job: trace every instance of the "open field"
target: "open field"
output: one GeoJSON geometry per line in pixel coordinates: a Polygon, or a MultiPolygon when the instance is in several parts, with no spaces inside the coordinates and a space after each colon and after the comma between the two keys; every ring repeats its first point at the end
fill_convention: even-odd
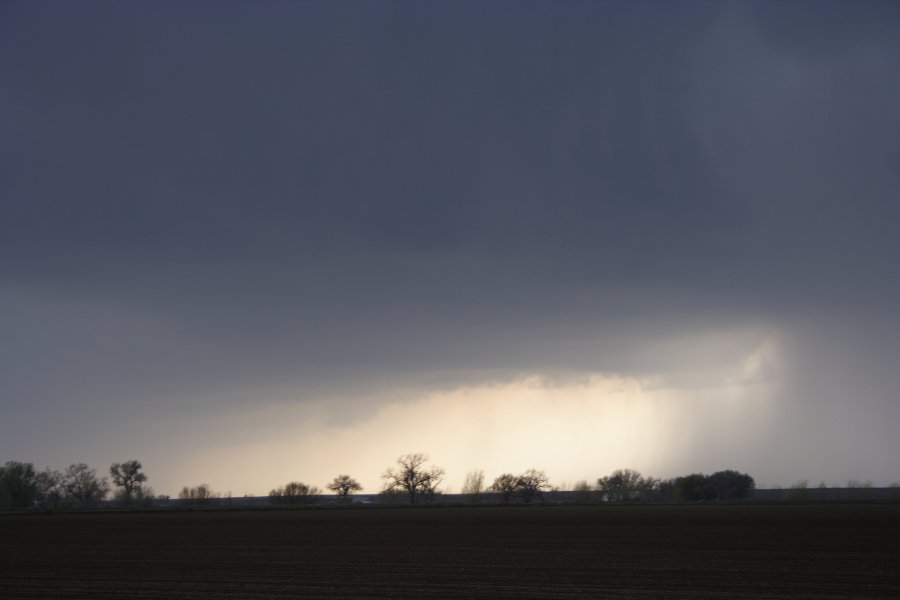
{"type": "Polygon", "coordinates": [[[900,598],[900,505],[762,506],[725,505],[721,506],[629,506],[239,511],[0,515],[0,598],[209,598],[304,598],[327,597],[364,598],[713,598],[900,598]]]}

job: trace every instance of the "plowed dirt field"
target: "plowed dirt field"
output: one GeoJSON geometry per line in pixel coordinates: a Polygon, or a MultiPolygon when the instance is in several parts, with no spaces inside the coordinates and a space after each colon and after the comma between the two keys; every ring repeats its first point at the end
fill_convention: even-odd
{"type": "Polygon", "coordinates": [[[537,598],[900,598],[900,505],[773,506],[725,505],[721,506],[664,506],[518,507],[164,512],[22,515],[0,515],[0,597],[7,598],[537,598]]]}

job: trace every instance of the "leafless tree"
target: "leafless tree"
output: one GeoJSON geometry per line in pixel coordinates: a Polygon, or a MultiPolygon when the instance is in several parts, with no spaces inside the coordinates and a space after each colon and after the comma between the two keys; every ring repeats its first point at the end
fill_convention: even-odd
{"type": "Polygon", "coordinates": [[[276,488],[270,491],[269,495],[270,503],[275,504],[309,504],[313,502],[316,496],[320,494],[319,488],[300,482],[291,482],[282,487],[276,488]]]}
{"type": "Polygon", "coordinates": [[[549,480],[544,471],[533,469],[529,469],[519,476],[516,483],[516,490],[518,494],[527,504],[533,500],[542,496],[542,492],[550,488],[549,480]]]}
{"type": "Polygon", "coordinates": [[[220,497],[220,494],[213,492],[208,484],[202,484],[191,487],[184,486],[179,493],[178,498],[187,504],[196,505],[202,505],[211,503],[215,499],[220,497]]]}
{"type": "Polygon", "coordinates": [[[518,497],[523,501],[528,503],[541,496],[543,491],[549,489],[549,480],[544,472],[536,469],[530,469],[519,475],[506,473],[496,477],[489,490],[498,494],[504,504],[509,504],[514,497],[518,497]]]}
{"type": "Polygon", "coordinates": [[[484,492],[484,473],[480,468],[467,473],[461,490],[463,494],[472,495],[477,495],[484,492]]]}
{"type": "Polygon", "coordinates": [[[109,484],[105,478],[98,478],[95,470],[83,463],[77,463],[69,466],[64,473],[62,484],[67,496],[67,501],[81,507],[89,508],[95,506],[106,497],[109,490],[109,484]]]}
{"type": "Polygon", "coordinates": [[[489,489],[500,496],[501,501],[505,504],[509,504],[517,490],[518,476],[508,473],[504,473],[497,477],[492,484],[489,489]]]}
{"type": "Polygon", "coordinates": [[[606,500],[612,502],[625,501],[637,496],[644,482],[641,474],[637,471],[629,469],[618,469],[609,475],[598,479],[597,486],[599,491],[606,495],[606,500]]]}
{"type": "Polygon", "coordinates": [[[421,453],[402,455],[397,460],[397,467],[388,469],[382,476],[385,481],[385,491],[398,490],[404,492],[407,496],[410,503],[414,504],[419,501],[432,501],[437,487],[444,478],[444,470],[436,466],[427,467],[428,456],[421,453]]]}
{"type": "Polygon", "coordinates": [[[346,474],[342,474],[335,477],[333,481],[326,486],[330,490],[334,492],[339,496],[343,498],[347,498],[353,493],[363,489],[361,485],[353,478],[346,474]]]}
{"type": "Polygon", "coordinates": [[[136,460],[130,460],[120,463],[113,463],[110,467],[110,473],[113,484],[121,488],[121,492],[117,494],[118,500],[121,504],[128,505],[137,500],[141,500],[144,496],[141,484],[147,480],[147,476],[141,472],[142,464],[136,460]]]}

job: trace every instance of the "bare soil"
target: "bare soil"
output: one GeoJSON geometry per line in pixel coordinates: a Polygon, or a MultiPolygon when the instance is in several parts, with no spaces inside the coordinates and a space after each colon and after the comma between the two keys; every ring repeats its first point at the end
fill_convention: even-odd
{"type": "Polygon", "coordinates": [[[699,506],[589,506],[233,511],[0,515],[0,598],[423,598],[879,598],[900,597],[900,505],[761,506],[757,505],[699,506]]]}

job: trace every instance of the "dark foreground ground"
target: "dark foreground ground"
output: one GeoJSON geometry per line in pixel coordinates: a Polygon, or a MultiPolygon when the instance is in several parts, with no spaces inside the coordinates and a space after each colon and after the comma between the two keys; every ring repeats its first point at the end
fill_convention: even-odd
{"type": "Polygon", "coordinates": [[[672,598],[900,598],[900,505],[752,506],[621,506],[254,511],[0,515],[0,598],[316,598],[672,598]]]}

